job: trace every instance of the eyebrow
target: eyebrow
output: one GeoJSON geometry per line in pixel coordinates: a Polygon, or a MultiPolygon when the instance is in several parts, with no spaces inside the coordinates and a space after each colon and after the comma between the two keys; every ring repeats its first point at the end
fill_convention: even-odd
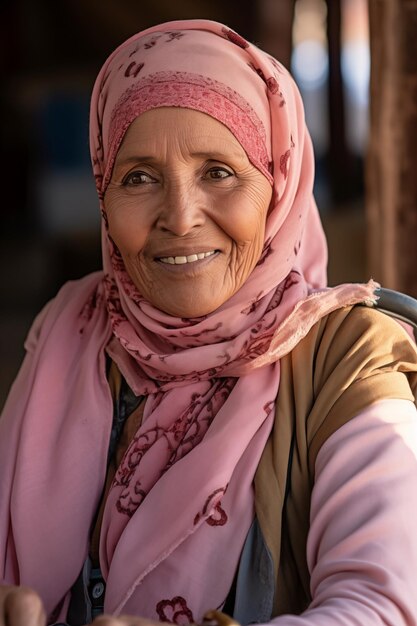
{"type": "Polygon", "coordinates": [[[155,162],[158,160],[154,157],[145,155],[132,155],[130,156],[125,156],[127,157],[121,156],[120,159],[116,159],[116,164],[118,162],[123,164],[127,164],[137,162],[155,162]]]}
{"type": "Polygon", "coordinates": [[[233,150],[227,155],[219,151],[202,151],[190,152],[191,156],[195,156],[199,157],[208,158],[212,160],[221,160],[226,157],[232,157],[240,159],[244,158],[242,153],[233,150]]]}

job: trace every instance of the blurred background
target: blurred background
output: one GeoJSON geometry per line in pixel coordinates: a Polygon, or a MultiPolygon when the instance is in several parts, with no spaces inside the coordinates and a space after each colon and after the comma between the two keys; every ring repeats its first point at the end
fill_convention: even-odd
{"type": "MultiPolygon", "coordinates": [[[[0,151],[2,178],[0,253],[0,407],[22,358],[24,339],[34,315],[64,282],[100,268],[99,212],[88,152],[88,114],[90,93],[96,75],[108,54],[127,37],[140,30],[163,21],[187,18],[207,18],[221,21],[281,60],[292,71],[304,98],[307,122],[313,139],[316,158],[316,196],[329,242],[329,284],[369,279],[371,268],[372,247],[381,245],[369,240],[369,228],[373,220],[382,224],[378,209],[366,211],[366,197],[385,181],[384,172],[373,163],[378,176],[368,175],[368,188],[365,184],[366,163],[369,155],[370,16],[378,26],[375,40],[382,39],[376,55],[381,66],[384,62],[384,28],[391,33],[408,23],[413,47],[417,33],[416,12],[402,18],[405,23],[392,21],[397,14],[386,12],[392,0],[308,0],[119,0],[3,0],[0,28],[2,87],[0,98],[0,151]]],[[[374,160],[387,149],[376,144],[374,160]]],[[[379,75],[380,90],[390,78],[379,75]]],[[[415,223],[405,220],[406,229],[415,223]]]]}

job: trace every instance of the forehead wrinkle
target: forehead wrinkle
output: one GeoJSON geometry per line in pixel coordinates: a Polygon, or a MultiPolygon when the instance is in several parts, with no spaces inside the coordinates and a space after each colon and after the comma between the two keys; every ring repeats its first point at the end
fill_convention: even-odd
{"type": "Polygon", "coordinates": [[[129,145],[129,142],[120,148],[115,164],[126,166],[136,163],[142,163],[151,165],[169,161],[168,155],[170,154],[177,159],[178,157],[196,159],[203,161],[216,161],[223,162],[230,161],[242,166],[248,163],[248,158],[243,148],[239,144],[240,149],[236,149],[233,143],[226,140],[214,146],[213,149],[202,149],[198,148],[194,149],[192,145],[186,145],[194,142],[187,140],[183,142],[165,142],[154,150],[146,145],[146,152],[139,152],[137,149],[137,144],[142,144],[142,141],[134,142],[133,150],[129,145]]]}
{"type": "MultiPolygon", "coordinates": [[[[197,151],[195,152],[188,152],[189,156],[196,158],[215,161],[221,161],[226,157],[230,158],[231,156],[235,159],[246,161],[247,159],[246,155],[236,152],[230,153],[226,155],[220,151],[197,151]]],[[[129,165],[139,162],[152,164],[160,161],[157,156],[140,154],[124,155],[121,151],[119,154],[118,163],[129,165]]]]}

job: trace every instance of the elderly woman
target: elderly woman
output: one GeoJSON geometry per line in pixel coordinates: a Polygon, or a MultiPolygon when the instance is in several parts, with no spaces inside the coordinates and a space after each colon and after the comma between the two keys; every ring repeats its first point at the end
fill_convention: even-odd
{"type": "Polygon", "coordinates": [[[91,111],[91,153],[103,220],[103,271],[66,285],[36,319],[26,343],[27,354],[0,421],[0,625],[37,626],[58,621],[76,625],[94,621],[141,626],[155,622],[219,624],[230,614],[238,623],[272,622],[280,626],[380,625],[409,626],[417,624],[417,536],[413,522],[417,514],[417,433],[413,391],[417,384],[417,350],[398,324],[372,309],[354,304],[374,302],[374,283],[325,289],[326,246],[313,199],[313,155],[298,91],[289,75],[278,62],[221,24],[198,20],[163,24],[139,33],[120,46],[105,63],[94,88],[91,111]]]}

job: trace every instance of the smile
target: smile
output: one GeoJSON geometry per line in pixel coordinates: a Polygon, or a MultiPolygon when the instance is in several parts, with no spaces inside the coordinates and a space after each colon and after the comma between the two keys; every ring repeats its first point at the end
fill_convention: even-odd
{"type": "Polygon", "coordinates": [[[213,255],[217,251],[213,250],[208,252],[203,252],[186,256],[176,256],[162,257],[158,259],[160,262],[169,264],[173,265],[177,265],[189,263],[193,263],[213,255]]]}

